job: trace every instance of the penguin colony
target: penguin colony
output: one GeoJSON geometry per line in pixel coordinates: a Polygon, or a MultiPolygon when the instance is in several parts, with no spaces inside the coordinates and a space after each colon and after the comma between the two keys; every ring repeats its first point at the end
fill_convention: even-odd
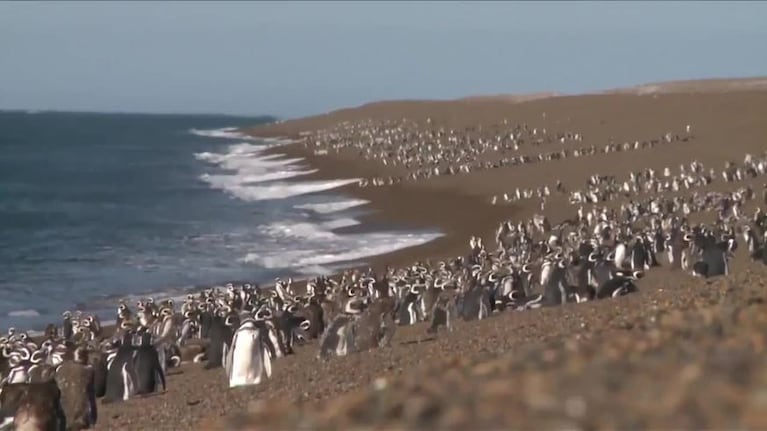
{"type": "MultiPolygon", "coordinates": [[[[231,387],[256,385],[272,377],[272,365],[308,341],[318,339],[318,360],[389,346],[398,326],[427,322],[428,334],[452,330],[457,322],[489,318],[495,314],[613,298],[637,292],[643,276],[654,267],[665,266],[705,278],[728,274],[733,254],[742,240],[752,261],[767,264],[767,217],[759,207],[751,216],[742,209],[749,203],[767,204],[767,194],[758,195],[748,186],[729,192],[701,192],[697,190],[721,177],[728,183],[764,176],[767,159],[747,155],[740,166],[729,162],[719,176],[696,161],[682,166],[674,177],[668,168],[660,175],[652,170],[631,173],[626,181],[596,174],[587,180],[586,189],[570,192],[570,204],[580,205],[569,218],[555,225],[540,213],[524,221],[500,222],[491,249],[479,237],[471,237],[466,255],[438,262],[418,262],[408,267],[382,271],[347,271],[337,277],[317,277],[299,291],[291,280],[276,279],[273,287],[260,287],[256,284],[228,285],[205,290],[178,303],[148,298],[133,305],[118,303],[114,332],[103,329],[98,316],[65,311],[60,325],[49,325],[41,339],[34,340],[25,332],[11,328],[0,340],[0,408],[4,425],[24,429],[86,429],[97,422],[99,397],[103,403],[118,402],[164,390],[167,370],[191,362],[220,373],[231,387]],[[672,198],[651,197],[622,204],[619,209],[598,205],[617,197],[629,197],[669,190],[682,193],[672,198]],[[691,222],[692,214],[714,211],[717,220],[708,224],[691,222]]],[[[534,138],[545,133],[519,126],[493,143],[469,139],[466,148],[442,151],[471,169],[496,167],[476,160],[487,147],[507,149],[531,140],[532,144],[580,142],[580,135],[569,133],[552,138],[534,138]]],[[[387,159],[415,170],[401,178],[419,179],[429,163],[414,147],[387,159]]],[[[608,147],[618,151],[689,140],[689,126],[684,137],[667,135],[661,140],[608,147]]],[[[360,146],[362,153],[386,161],[386,140],[371,137],[372,146],[360,146]]],[[[325,141],[316,152],[340,147],[348,141],[324,131],[325,141]]],[[[420,139],[401,124],[391,139],[420,139]]],[[[510,158],[504,166],[520,160],[549,160],[545,158],[510,158]]],[[[556,191],[565,193],[564,185],[557,184],[556,191]]],[[[447,140],[453,131],[440,131],[447,140]]]]}
{"type": "Polygon", "coordinates": [[[463,130],[457,130],[433,127],[426,132],[414,121],[404,119],[400,121],[379,121],[343,122],[331,128],[303,134],[303,144],[317,155],[325,155],[351,149],[360,157],[378,162],[387,167],[398,169],[403,174],[395,176],[366,178],[359,181],[359,187],[381,186],[426,179],[442,175],[454,175],[492,169],[589,156],[606,153],[652,149],[659,145],[691,142],[694,137],[689,126],[680,134],[667,133],[660,137],[651,140],[618,143],[611,141],[603,146],[578,146],[583,140],[582,134],[571,132],[548,133],[547,129],[531,127],[526,124],[511,125],[507,120],[500,124],[485,126],[468,127],[463,130]],[[527,147],[536,148],[548,144],[558,144],[566,147],[536,154],[522,154],[527,147]]]}

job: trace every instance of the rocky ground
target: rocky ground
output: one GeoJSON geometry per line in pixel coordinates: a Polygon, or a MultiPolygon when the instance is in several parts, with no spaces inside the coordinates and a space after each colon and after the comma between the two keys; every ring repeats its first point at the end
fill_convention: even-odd
{"type": "Polygon", "coordinates": [[[207,371],[191,364],[170,376],[168,392],[115,405],[102,405],[97,429],[223,429],[253,430],[292,429],[660,429],[760,429],[767,424],[767,267],[749,265],[731,277],[705,281],[660,270],[641,282],[641,293],[611,300],[517,313],[510,312],[477,322],[461,322],[453,332],[427,337],[423,324],[399,329],[392,347],[322,362],[316,359],[316,343],[300,347],[297,355],[276,361],[272,380],[255,388],[227,389],[222,369],[207,371]]]}
{"type": "MultiPolygon", "coordinates": [[[[713,281],[689,280],[685,283],[660,283],[649,292],[606,302],[525,313],[510,313],[480,322],[466,323],[453,334],[433,340],[424,340],[403,352],[402,343],[390,352],[378,352],[355,359],[335,362],[335,386],[347,384],[345,379],[380,374],[362,388],[338,399],[294,403],[260,401],[250,404],[248,413],[228,422],[235,429],[701,429],[760,429],[767,426],[767,272],[764,267],[748,269],[736,276],[713,281]],[[364,364],[378,373],[357,369],[364,364]]],[[[400,342],[418,342],[403,334],[400,342]]]]}

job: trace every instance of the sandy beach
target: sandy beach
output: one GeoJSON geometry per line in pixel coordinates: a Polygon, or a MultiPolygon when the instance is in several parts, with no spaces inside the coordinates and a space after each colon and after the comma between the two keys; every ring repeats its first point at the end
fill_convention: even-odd
{"type": "MultiPolygon", "coordinates": [[[[258,386],[229,390],[222,369],[207,371],[193,363],[171,371],[167,392],[101,407],[97,429],[364,429],[617,428],[761,428],[767,409],[764,399],[767,294],[764,289],[767,271],[739,250],[730,276],[711,282],[660,267],[640,282],[640,293],[615,299],[497,316],[477,322],[462,322],[454,333],[426,336],[424,323],[398,328],[392,347],[320,362],[315,360],[317,342],[298,347],[297,354],[276,360],[272,379],[258,386]]],[[[402,181],[391,185],[360,187],[354,183],[338,190],[344,194],[367,201],[372,212],[361,222],[391,224],[411,228],[440,230],[445,236],[430,243],[367,259],[374,270],[465,255],[472,234],[490,244],[500,221],[522,221],[541,211],[539,198],[492,204],[492,198],[514,193],[516,188],[554,187],[558,180],[568,189],[580,188],[593,173],[624,178],[631,170],[672,168],[695,160],[720,171],[727,160],[741,162],[747,153],[761,156],[767,148],[767,89],[759,82],[748,86],[739,81],[703,81],[590,95],[513,98],[494,96],[447,101],[380,102],[317,116],[245,130],[257,137],[288,137],[299,141],[269,151],[306,159],[306,164],[319,170],[301,180],[351,178],[405,178],[418,168],[388,165],[352,145],[319,155],[305,133],[366,120],[394,122],[406,119],[421,130],[453,130],[476,139],[493,137],[512,125],[525,124],[542,142],[521,147],[514,155],[536,156],[540,153],[657,140],[662,143],[666,134],[685,138],[648,148],[542,161],[534,163],[491,167],[494,162],[511,156],[500,150],[489,150],[473,158],[488,168],[472,168],[471,172],[402,181]]],[[[564,193],[548,196],[542,212],[554,223],[573,217],[578,206],[569,203],[564,193]]],[[[700,191],[727,190],[750,184],[761,198],[764,177],[736,184],[716,182],[700,191]]]]}

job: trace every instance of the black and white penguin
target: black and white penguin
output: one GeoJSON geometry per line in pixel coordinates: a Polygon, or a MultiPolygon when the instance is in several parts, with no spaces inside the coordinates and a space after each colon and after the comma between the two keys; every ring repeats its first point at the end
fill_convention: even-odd
{"type": "Polygon", "coordinates": [[[134,362],[137,352],[136,348],[132,345],[134,333],[130,332],[125,332],[116,351],[109,353],[107,360],[106,390],[102,402],[107,403],[127,400],[136,393],[136,386],[138,379],[134,362]]]}
{"type": "Polygon", "coordinates": [[[413,284],[409,288],[401,298],[398,305],[397,318],[397,324],[405,326],[412,325],[418,322],[418,307],[419,297],[421,293],[419,285],[413,284]]]}
{"type": "Polygon", "coordinates": [[[355,345],[354,322],[364,310],[367,305],[366,299],[358,297],[349,297],[346,302],[341,313],[334,317],[326,329],[320,340],[319,346],[318,359],[325,359],[332,355],[339,356],[344,356],[354,351],[355,345]]]}
{"type": "Polygon", "coordinates": [[[66,417],[61,405],[61,393],[55,380],[52,379],[41,383],[27,383],[5,384],[0,392],[0,412],[2,412],[3,422],[3,429],[12,423],[15,430],[26,430],[65,431],[67,427],[66,417]]]}
{"type": "Polygon", "coordinates": [[[667,260],[672,270],[673,269],[678,269],[682,268],[682,256],[685,245],[684,234],[677,228],[672,228],[671,232],[666,235],[665,241],[665,245],[667,260]]]}
{"type": "Polygon", "coordinates": [[[67,422],[67,430],[79,430],[89,428],[97,422],[97,407],[94,383],[94,368],[88,364],[88,352],[86,348],[81,346],[76,348],[73,353],[73,358],[66,360],[56,368],[55,379],[61,393],[61,403],[67,422]]]}
{"type": "Polygon", "coordinates": [[[71,340],[74,334],[73,331],[72,320],[72,316],[70,311],[65,311],[62,315],[62,335],[65,340],[71,340]]]}
{"type": "Polygon", "coordinates": [[[627,272],[621,271],[616,271],[615,275],[610,279],[604,282],[597,291],[596,296],[597,299],[603,299],[621,296],[635,292],[638,290],[634,282],[645,275],[642,271],[627,272]]]}
{"type": "Polygon", "coordinates": [[[541,271],[547,273],[546,282],[543,286],[544,292],[532,298],[525,303],[521,308],[539,308],[545,306],[550,306],[561,305],[568,302],[568,296],[569,286],[567,285],[566,274],[567,265],[564,259],[559,258],[555,261],[549,260],[545,261],[541,271]]]}
{"type": "Polygon", "coordinates": [[[706,278],[724,275],[729,275],[729,270],[728,255],[730,247],[729,243],[723,241],[719,242],[714,239],[709,237],[706,241],[702,248],[699,260],[693,264],[692,271],[693,276],[706,278]]]}
{"type": "Polygon", "coordinates": [[[454,329],[454,325],[453,321],[457,318],[458,313],[456,305],[457,293],[452,289],[447,290],[443,290],[438,297],[431,311],[431,321],[426,333],[433,334],[438,333],[440,327],[445,326],[451,333],[454,329]]]}
{"type": "Polygon", "coordinates": [[[242,322],[234,333],[231,348],[227,351],[226,368],[229,383],[229,387],[233,387],[260,384],[263,380],[271,377],[272,368],[271,363],[271,358],[264,340],[265,336],[264,327],[258,325],[255,319],[247,317],[242,322]]]}
{"type": "Polygon", "coordinates": [[[524,291],[522,285],[521,276],[517,270],[512,270],[509,274],[504,276],[498,280],[494,289],[492,297],[493,299],[493,307],[494,311],[502,311],[508,307],[516,307],[517,303],[521,300],[524,295],[524,291]]]}
{"type": "Polygon", "coordinates": [[[441,291],[441,289],[434,284],[441,282],[435,279],[432,283],[421,285],[421,294],[418,299],[418,309],[420,320],[429,320],[431,311],[441,291]]]}
{"type": "Polygon", "coordinates": [[[646,246],[643,236],[637,236],[631,245],[630,250],[630,266],[632,271],[649,270],[651,265],[651,257],[649,251],[646,246]]]}
{"type": "Polygon", "coordinates": [[[481,320],[490,316],[491,310],[491,294],[490,289],[482,285],[475,276],[469,280],[467,288],[461,293],[456,304],[458,312],[465,321],[477,320],[481,320]]]}
{"type": "Polygon", "coordinates": [[[104,346],[97,349],[91,349],[88,354],[88,364],[93,368],[94,374],[94,392],[96,397],[100,398],[104,396],[106,392],[106,388],[108,371],[107,367],[109,354],[110,346],[104,346]]]}
{"type": "Polygon", "coordinates": [[[161,382],[164,392],[166,389],[166,384],[165,375],[157,349],[152,343],[152,334],[147,331],[143,331],[139,337],[140,340],[135,350],[134,361],[134,367],[136,376],[135,391],[137,395],[154,393],[161,382]]]}
{"type": "Polygon", "coordinates": [[[227,326],[226,317],[217,314],[211,318],[208,333],[209,342],[206,350],[207,362],[204,369],[212,369],[222,366],[225,355],[225,348],[229,348],[233,335],[233,319],[230,319],[230,325],[227,326]]]}
{"type": "Polygon", "coordinates": [[[297,311],[296,315],[305,319],[308,323],[308,327],[304,328],[304,333],[307,339],[314,339],[319,338],[324,331],[324,323],[323,308],[313,296],[304,307],[297,311]]]}
{"type": "Polygon", "coordinates": [[[393,297],[386,296],[382,296],[370,302],[359,316],[354,322],[354,343],[355,351],[364,351],[379,347],[388,347],[396,332],[397,326],[394,320],[394,311],[397,303],[393,297]]]}

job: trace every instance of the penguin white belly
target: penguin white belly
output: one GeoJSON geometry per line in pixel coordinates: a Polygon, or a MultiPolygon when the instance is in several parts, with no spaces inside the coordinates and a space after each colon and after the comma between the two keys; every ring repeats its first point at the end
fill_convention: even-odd
{"type": "Polygon", "coordinates": [[[131,374],[128,369],[128,364],[127,362],[122,365],[121,373],[123,380],[123,400],[126,401],[135,393],[135,386],[131,374]]]}
{"type": "Polygon", "coordinates": [[[615,248],[614,264],[617,269],[622,269],[626,256],[626,247],[624,244],[620,244],[615,248]]]}
{"type": "Polygon", "coordinates": [[[338,333],[338,343],[335,350],[337,356],[343,356],[347,355],[348,351],[350,334],[350,330],[351,322],[339,328],[338,333]]]}
{"type": "Polygon", "coordinates": [[[263,369],[261,364],[260,357],[264,352],[261,346],[260,339],[257,330],[243,330],[239,331],[232,347],[232,358],[230,367],[229,386],[232,387],[248,385],[253,385],[261,383],[263,369]]]}

